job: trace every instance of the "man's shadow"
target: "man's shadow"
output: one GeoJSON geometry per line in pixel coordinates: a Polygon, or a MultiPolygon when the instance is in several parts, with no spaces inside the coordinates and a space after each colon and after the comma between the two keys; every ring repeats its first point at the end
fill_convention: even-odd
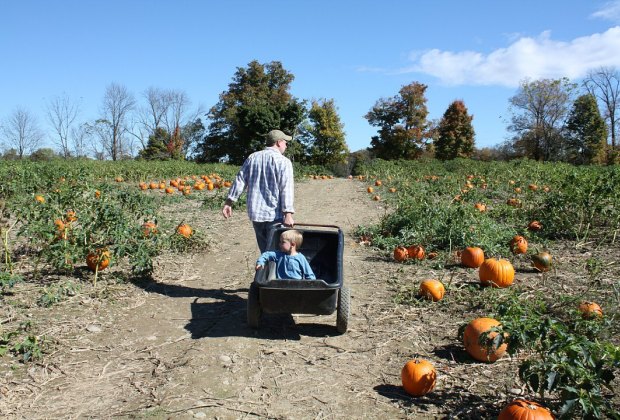
{"type": "Polygon", "coordinates": [[[194,298],[190,304],[191,318],[184,328],[190,332],[193,339],[237,336],[255,338],[281,340],[300,340],[302,335],[320,337],[338,335],[335,326],[312,323],[297,324],[291,314],[262,314],[260,328],[256,329],[249,327],[247,323],[247,296],[248,288],[228,289],[204,289],[158,282],[148,279],[134,279],[133,284],[150,293],[157,293],[172,298],[194,298]]]}

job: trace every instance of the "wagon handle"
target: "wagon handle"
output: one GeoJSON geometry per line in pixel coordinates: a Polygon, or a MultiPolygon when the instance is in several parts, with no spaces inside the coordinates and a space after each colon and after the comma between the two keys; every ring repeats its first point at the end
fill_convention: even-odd
{"type": "Polygon", "coordinates": [[[318,227],[326,227],[331,228],[340,229],[340,227],[336,225],[324,225],[320,224],[302,223],[295,223],[293,227],[298,226],[318,227]]]}

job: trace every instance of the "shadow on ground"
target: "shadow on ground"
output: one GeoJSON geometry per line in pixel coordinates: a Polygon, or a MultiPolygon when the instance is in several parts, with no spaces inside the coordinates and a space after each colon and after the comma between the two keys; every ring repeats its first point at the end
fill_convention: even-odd
{"type": "Polygon", "coordinates": [[[247,288],[231,289],[208,289],[196,288],[179,285],[174,285],[142,279],[132,282],[137,286],[150,293],[156,293],[172,298],[194,298],[190,304],[192,317],[184,328],[190,332],[193,339],[199,339],[209,337],[223,337],[238,336],[261,339],[284,340],[300,340],[302,336],[319,337],[326,337],[338,335],[335,326],[335,314],[332,324],[322,324],[310,322],[300,322],[296,323],[291,314],[262,314],[261,323],[258,329],[250,328],[247,323],[247,288]]]}

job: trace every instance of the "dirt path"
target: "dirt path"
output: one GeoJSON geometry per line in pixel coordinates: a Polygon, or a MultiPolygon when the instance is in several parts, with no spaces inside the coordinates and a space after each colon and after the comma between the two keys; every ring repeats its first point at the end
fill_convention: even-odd
{"type": "MultiPolygon", "coordinates": [[[[246,299],[257,251],[251,226],[244,212],[238,210],[231,221],[223,221],[217,211],[204,211],[195,205],[183,210],[193,212],[189,219],[212,239],[212,250],[189,257],[175,257],[158,262],[153,284],[110,286],[110,299],[81,298],[56,307],[47,334],[57,340],[57,351],[46,358],[46,363],[32,366],[24,378],[8,378],[0,405],[0,413],[12,418],[105,418],[109,417],[200,418],[232,419],[237,418],[404,418],[403,402],[407,400],[400,389],[400,367],[415,352],[425,353],[425,343],[416,340],[414,349],[410,340],[421,330],[422,325],[398,326],[405,319],[416,315],[394,309],[387,286],[389,278],[403,269],[383,261],[366,248],[358,245],[351,233],[357,225],[373,223],[383,211],[381,203],[370,201],[362,183],[338,179],[298,183],[296,187],[296,222],[340,225],[345,233],[345,281],[352,290],[352,311],[347,334],[337,335],[334,316],[266,315],[259,331],[246,326],[246,299]]],[[[431,406],[428,414],[418,413],[415,418],[433,417],[439,406],[431,406]]]]}

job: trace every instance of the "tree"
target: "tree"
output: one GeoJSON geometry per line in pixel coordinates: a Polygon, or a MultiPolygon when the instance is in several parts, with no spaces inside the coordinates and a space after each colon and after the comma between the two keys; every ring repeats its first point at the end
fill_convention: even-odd
{"type": "Polygon", "coordinates": [[[38,125],[36,117],[25,108],[17,107],[4,123],[2,127],[2,132],[5,143],[5,148],[15,148],[19,160],[37,148],[42,141],[43,135],[38,125]]]}
{"type": "Polygon", "coordinates": [[[417,82],[401,87],[398,95],[386,99],[382,98],[377,101],[371,110],[364,116],[372,126],[379,127],[378,136],[373,136],[371,140],[371,150],[377,157],[385,159],[414,159],[420,156],[431,141],[433,133],[430,125],[427,120],[428,110],[426,104],[427,100],[424,96],[427,86],[417,82]]]}
{"type": "Polygon", "coordinates": [[[542,79],[534,81],[523,81],[515,95],[510,100],[512,116],[508,130],[515,133],[513,140],[515,150],[527,157],[538,160],[548,160],[560,154],[564,146],[561,130],[568,112],[573,93],[576,87],[565,78],[553,80],[549,79],[542,79]]]}
{"type": "Polygon", "coordinates": [[[198,146],[198,161],[215,162],[226,157],[231,164],[241,164],[249,154],[264,147],[264,137],[271,129],[279,129],[287,133],[294,133],[296,127],[303,121],[306,112],[305,103],[294,98],[289,92],[294,76],[283,68],[282,63],[275,61],[261,65],[255,60],[248,64],[248,68],[238,68],[227,90],[220,94],[219,102],[209,110],[208,117],[210,121],[205,137],[198,146]]]}
{"type": "Polygon", "coordinates": [[[604,117],[607,121],[612,149],[615,149],[617,145],[616,140],[616,131],[619,125],[620,111],[620,74],[617,69],[610,67],[602,67],[597,70],[590,72],[584,81],[584,85],[587,90],[602,102],[604,110],[604,117]]]}
{"type": "Polygon", "coordinates": [[[128,117],[135,105],[135,100],[133,96],[124,86],[115,83],[111,83],[106,89],[101,110],[103,116],[95,122],[95,130],[103,148],[109,157],[114,161],[118,160],[125,157],[131,153],[131,147],[129,142],[124,139],[127,129],[128,117]]]}
{"type": "Polygon", "coordinates": [[[71,155],[70,148],[70,136],[73,125],[80,111],[78,102],[73,101],[66,95],[52,97],[46,105],[46,112],[48,120],[56,134],[56,143],[59,147],[62,155],[66,158],[71,155]]]}
{"type": "Polygon", "coordinates": [[[467,109],[463,101],[457,99],[448,108],[445,112],[442,119],[439,123],[437,130],[437,139],[435,143],[435,156],[439,159],[444,160],[453,159],[459,157],[470,157],[474,151],[474,141],[475,133],[472,124],[473,116],[468,115],[467,109]]]}
{"type": "Polygon", "coordinates": [[[138,158],[149,160],[166,160],[170,158],[167,146],[171,136],[164,128],[158,127],[155,131],[149,138],[147,146],[139,152],[138,158]]]}
{"type": "Polygon", "coordinates": [[[345,162],[349,151],[345,139],[345,133],[333,99],[327,100],[323,99],[318,101],[312,101],[311,108],[308,115],[309,121],[308,134],[310,135],[309,154],[309,163],[319,165],[331,165],[345,162]]]}
{"type": "Polygon", "coordinates": [[[604,120],[600,113],[595,97],[591,94],[581,95],[574,103],[572,110],[567,121],[566,127],[568,142],[567,152],[569,161],[578,164],[601,163],[605,161],[605,150],[607,143],[607,128],[604,120]]]}

